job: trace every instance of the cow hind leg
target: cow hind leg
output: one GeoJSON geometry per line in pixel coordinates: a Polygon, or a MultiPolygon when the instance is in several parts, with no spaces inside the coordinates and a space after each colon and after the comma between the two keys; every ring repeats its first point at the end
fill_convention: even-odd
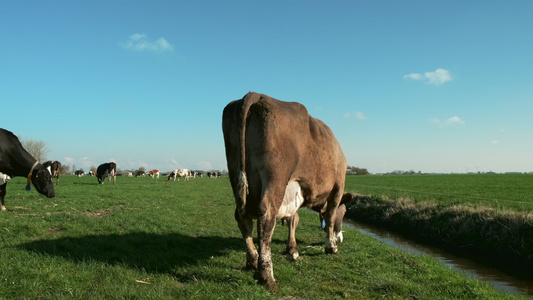
{"type": "Polygon", "coordinates": [[[238,226],[244,239],[246,246],[246,268],[251,269],[257,269],[258,265],[258,253],[253,241],[252,232],[253,234],[253,220],[245,216],[240,216],[238,209],[235,212],[235,218],[238,224],[238,226]]]}
{"type": "Polygon", "coordinates": [[[5,206],[5,201],[6,189],[7,183],[6,183],[0,186],[0,209],[1,211],[5,211],[7,210],[5,206]]]}
{"type": "Polygon", "coordinates": [[[276,292],[278,288],[273,272],[273,265],[271,251],[271,240],[275,228],[276,222],[275,214],[272,214],[272,210],[263,210],[263,213],[258,220],[259,251],[258,269],[254,275],[254,278],[261,284],[271,292],[276,292]]]}
{"type": "Polygon", "coordinates": [[[287,218],[288,224],[289,233],[287,243],[286,250],[285,248],[284,254],[286,254],[288,258],[294,261],[295,260],[299,257],[299,254],[297,248],[297,244],[295,236],[296,228],[298,226],[299,222],[299,216],[297,211],[293,216],[287,218]]]}
{"type": "MultiPolygon", "coordinates": [[[[328,198],[326,211],[324,213],[324,217],[326,225],[325,230],[327,234],[327,238],[326,242],[325,251],[326,254],[338,254],[337,239],[337,235],[335,231],[336,221],[338,208],[340,204],[341,200],[343,196],[341,192],[344,188],[343,185],[341,189],[339,186],[335,186],[335,187],[331,192],[328,198]]],[[[341,231],[341,228],[337,228],[337,230],[341,231]]]]}

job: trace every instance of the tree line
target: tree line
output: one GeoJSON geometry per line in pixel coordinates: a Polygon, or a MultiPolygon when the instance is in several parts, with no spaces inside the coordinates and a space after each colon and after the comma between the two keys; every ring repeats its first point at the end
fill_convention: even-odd
{"type": "Polygon", "coordinates": [[[370,174],[366,168],[361,168],[353,166],[348,166],[347,169],[346,175],[368,175],[370,174]]]}

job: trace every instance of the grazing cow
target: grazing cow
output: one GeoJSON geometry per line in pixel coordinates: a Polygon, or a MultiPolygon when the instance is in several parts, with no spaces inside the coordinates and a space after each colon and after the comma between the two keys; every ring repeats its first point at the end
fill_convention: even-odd
{"type": "Polygon", "coordinates": [[[47,161],[42,164],[42,165],[49,169],[52,175],[52,180],[55,176],[56,180],[56,185],[58,185],[59,181],[59,175],[61,167],[61,163],[58,161],[47,161]]]}
{"type": "MultiPolygon", "coordinates": [[[[231,102],[224,109],[222,122],[229,176],[236,203],[235,217],[245,242],[247,250],[247,266],[256,269],[254,277],[269,290],[273,292],[277,290],[277,284],[274,277],[271,253],[271,241],[277,219],[289,220],[289,236],[285,252],[293,259],[298,257],[296,240],[294,234],[299,221],[297,213],[298,208],[304,206],[323,212],[327,235],[325,252],[329,254],[338,253],[334,224],[340,214],[338,208],[343,196],[347,163],[341,148],[330,128],[321,121],[310,116],[304,106],[299,103],[281,101],[262,94],[249,93],[241,99],[231,102]],[[253,219],[258,219],[259,254],[257,251],[252,238],[253,219]]],[[[345,194],[345,201],[351,200],[351,194],[345,194]]]]}
{"type": "MultiPolygon", "coordinates": [[[[190,173],[188,169],[177,169],[176,172],[177,172],[177,176],[179,177],[183,177],[184,178],[188,181],[190,176],[190,173]]],[[[179,182],[179,178],[178,179],[179,182]]]]}
{"type": "Polygon", "coordinates": [[[143,177],[145,176],[145,172],[141,170],[137,170],[135,174],[135,177],[143,177]]]}
{"type": "Polygon", "coordinates": [[[158,180],[159,179],[160,173],[160,171],[155,169],[147,172],[149,176],[153,177],[151,178],[156,178],[156,176],[158,180]]]}
{"type": "MultiPolygon", "coordinates": [[[[352,194],[345,194],[342,199],[339,205],[336,213],[336,217],[334,223],[334,230],[335,236],[337,243],[342,243],[343,239],[342,228],[343,219],[347,209],[345,204],[352,200],[352,194]]],[[[327,234],[327,229],[325,225],[325,218],[324,214],[327,209],[327,204],[319,212],[320,222],[324,230],[327,234]]]]}
{"type": "Polygon", "coordinates": [[[168,180],[174,179],[172,180],[176,181],[176,178],[179,182],[179,178],[177,177],[184,177],[188,181],[191,174],[191,172],[187,169],[175,169],[175,170],[171,172],[168,176],[168,180]]]}
{"type": "Polygon", "coordinates": [[[207,172],[207,176],[210,178],[219,178],[221,176],[220,173],[221,172],[215,171],[211,172],[207,172]]]}
{"type": "Polygon", "coordinates": [[[173,171],[168,175],[168,180],[171,181],[169,180],[174,179],[174,181],[176,180],[177,176],[177,169],[173,171]]]}
{"type": "Polygon", "coordinates": [[[33,184],[38,192],[50,198],[55,197],[55,193],[51,175],[48,169],[43,166],[36,160],[25,150],[17,137],[11,132],[0,128],[0,172],[4,174],[3,179],[0,183],[0,210],[6,210],[5,203],[6,188],[8,177],[11,178],[18,176],[23,176],[27,178],[27,183],[26,190],[31,190],[30,182],[33,184]]]}
{"type": "Polygon", "coordinates": [[[84,176],[85,172],[82,170],[76,170],[74,173],[75,175],[79,177],[84,176]]]}
{"type": "Polygon", "coordinates": [[[116,178],[116,163],[112,162],[108,162],[110,163],[104,163],[98,166],[96,173],[97,178],[99,184],[104,184],[105,177],[109,178],[108,179],[108,183],[110,183],[112,177],[113,179],[113,184],[115,184],[116,178]]]}

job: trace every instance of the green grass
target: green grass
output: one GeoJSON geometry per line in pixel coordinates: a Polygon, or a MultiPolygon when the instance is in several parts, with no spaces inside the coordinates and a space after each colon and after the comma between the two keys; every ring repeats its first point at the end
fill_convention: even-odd
{"type": "Polygon", "coordinates": [[[434,245],[469,254],[487,263],[522,276],[531,277],[530,271],[533,266],[533,216],[530,212],[533,207],[533,174],[509,175],[455,175],[407,176],[347,176],[346,189],[359,195],[349,205],[346,216],[359,221],[390,229],[434,245]]]}
{"type": "Polygon", "coordinates": [[[340,255],[323,255],[325,234],[319,227],[318,217],[312,211],[300,210],[301,219],[297,234],[301,259],[295,262],[288,261],[281,254],[285,247],[287,229],[278,224],[273,239],[272,246],[275,276],[279,283],[280,291],[272,295],[253,281],[253,271],[245,269],[245,247],[233,216],[234,202],[228,178],[200,178],[185,182],[169,182],[163,179],[117,177],[117,185],[98,185],[95,177],[62,176],[54,199],[44,198],[33,190],[26,193],[24,179],[16,178],[8,183],[6,200],[7,212],[0,213],[0,299],[270,299],[377,299],[503,299],[522,298],[495,291],[487,284],[458,274],[428,257],[411,255],[385,245],[354,230],[345,229],[345,242],[339,246],[340,255]]]}
{"type": "Polygon", "coordinates": [[[408,198],[415,201],[436,201],[442,204],[471,204],[482,205],[487,207],[529,211],[533,210],[533,174],[494,174],[490,175],[394,175],[372,176],[347,176],[346,183],[346,190],[368,195],[379,196],[385,195],[391,198],[408,198]]]}

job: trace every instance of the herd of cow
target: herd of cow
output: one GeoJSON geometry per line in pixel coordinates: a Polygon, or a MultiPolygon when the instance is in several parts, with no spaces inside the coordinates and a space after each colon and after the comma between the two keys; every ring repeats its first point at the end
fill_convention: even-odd
{"type": "MultiPolygon", "coordinates": [[[[321,222],[327,234],[325,250],[326,254],[338,254],[337,244],[342,242],[342,220],[346,211],[345,203],[351,200],[351,194],[344,194],[345,174],[347,163],[340,145],[329,127],[319,119],[313,118],[302,104],[277,100],[266,95],[250,92],[241,99],[230,102],[223,110],[222,125],[229,176],[236,204],[234,216],[246,245],[246,266],[255,269],[254,278],[272,292],[279,288],[274,277],[271,250],[271,239],[278,219],[288,224],[289,236],[285,252],[290,260],[297,260],[298,255],[295,231],[299,222],[298,209],[304,206],[319,212],[321,222]],[[259,250],[255,247],[252,236],[254,218],[257,222],[259,250]]],[[[4,199],[8,177],[23,176],[28,178],[27,190],[32,182],[38,192],[50,198],[55,197],[53,177],[59,179],[57,162],[40,163],[25,150],[16,136],[7,130],[0,129],[0,191],[1,209],[5,210],[4,199]]],[[[101,164],[95,173],[100,184],[107,177],[115,183],[116,163],[101,164]]],[[[188,170],[178,169],[168,174],[168,180],[184,177],[188,179],[191,174],[188,170]]],[[[159,171],[153,170],[147,174],[159,177],[159,171]]]]}

